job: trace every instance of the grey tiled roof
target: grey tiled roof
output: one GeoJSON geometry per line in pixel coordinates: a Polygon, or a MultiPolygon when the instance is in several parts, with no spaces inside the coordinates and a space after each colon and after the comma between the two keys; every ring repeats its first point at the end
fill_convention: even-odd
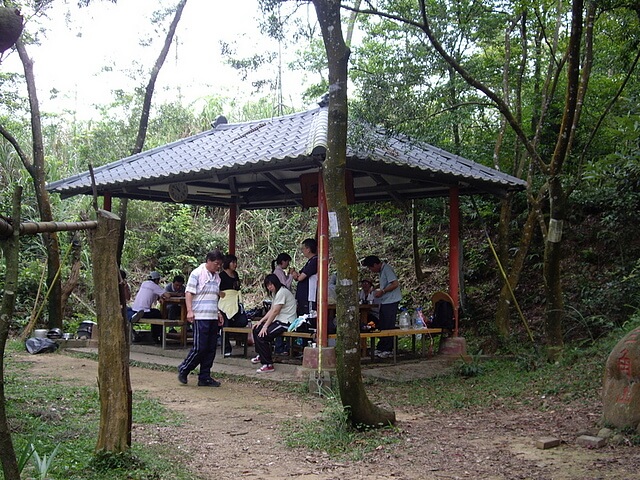
{"type": "MultiPolygon", "coordinates": [[[[325,106],[307,111],[275,118],[235,124],[221,124],[210,130],[94,169],[97,190],[101,194],[108,192],[113,196],[156,201],[171,201],[168,191],[170,183],[186,184],[189,193],[185,203],[220,206],[236,203],[245,208],[266,208],[303,205],[300,175],[317,173],[323,161],[327,145],[328,112],[325,106]]],[[[347,149],[347,169],[352,172],[355,202],[386,200],[404,201],[422,197],[447,196],[451,186],[458,186],[461,194],[484,193],[502,195],[511,190],[521,190],[527,185],[524,181],[423,143],[404,137],[386,135],[369,128],[357,146],[347,149]]],[[[49,184],[46,188],[65,197],[81,194],[92,195],[89,171],[49,184]]]]}

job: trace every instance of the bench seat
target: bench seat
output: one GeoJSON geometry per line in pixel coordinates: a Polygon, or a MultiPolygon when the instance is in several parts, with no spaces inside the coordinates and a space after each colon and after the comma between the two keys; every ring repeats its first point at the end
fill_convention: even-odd
{"type": "Polygon", "coordinates": [[[141,318],[136,322],[131,325],[139,324],[158,325],[162,326],[162,348],[166,350],[167,330],[176,327],[180,327],[182,331],[178,338],[182,347],[186,347],[187,339],[186,328],[189,324],[188,322],[184,322],[180,320],[170,319],[146,318],[141,318]]]}
{"type": "MultiPolygon", "coordinates": [[[[421,342],[422,355],[425,356],[426,352],[426,341],[428,337],[439,336],[445,331],[441,328],[413,328],[409,329],[394,329],[371,332],[361,332],[359,337],[365,341],[370,338],[370,345],[371,359],[375,361],[375,339],[385,337],[394,337],[394,363],[396,363],[397,341],[399,337],[412,335],[412,350],[415,355],[416,348],[416,335],[422,335],[421,342]]],[[[225,327],[223,330],[221,348],[224,354],[225,335],[229,334],[251,334],[253,328],[248,326],[246,327],[225,327]]],[[[300,338],[313,340],[315,333],[293,331],[283,333],[281,337],[290,338],[300,338]]],[[[244,357],[247,358],[248,354],[248,342],[244,341],[244,357]]],[[[292,354],[293,348],[293,342],[289,342],[289,353],[292,354]]],[[[337,335],[333,334],[327,338],[335,339],[337,335]]]]}

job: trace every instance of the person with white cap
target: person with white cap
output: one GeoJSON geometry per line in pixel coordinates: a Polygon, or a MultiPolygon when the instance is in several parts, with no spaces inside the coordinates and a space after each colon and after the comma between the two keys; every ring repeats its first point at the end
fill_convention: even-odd
{"type": "MultiPolygon", "coordinates": [[[[152,271],[149,275],[148,279],[141,284],[133,303],[132,308],[134,312],[132,319],[134,323],[141,318],[162,318],[161,311],[153,306],[160,300],[169,298],[172,295],[159,285],[161,277],[160,273],[156,271],[152,271]]],[[[151,325],[151,331],[154,342],[161,343],[162,335],[162,326],[158,325],[151,325]]]]}

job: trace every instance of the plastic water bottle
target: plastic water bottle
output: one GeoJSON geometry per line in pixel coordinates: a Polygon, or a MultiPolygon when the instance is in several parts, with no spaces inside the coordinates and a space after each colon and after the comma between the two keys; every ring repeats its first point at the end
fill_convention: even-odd
{"type": "MultiPolygon", "coordinates": [[[[414,328],[418,329],[425,328],[425,324],[423,312],[421,307],[417,307],[415,314],[414,323],[414,328]]],[[[415,338],[419,340],[422,338],[422,334],[417,334],[415,338]]]]}
{"type": "Polygon", "coordinates": [[[410,329],[411,327],[411,318],[409,313],[406,308],[402,308],[399,317],[399,328],[402,329],[410,329]]]}

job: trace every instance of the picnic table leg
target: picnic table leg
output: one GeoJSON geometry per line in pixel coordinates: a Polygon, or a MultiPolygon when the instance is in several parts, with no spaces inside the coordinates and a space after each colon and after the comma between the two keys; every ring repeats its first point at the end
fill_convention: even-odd
{"type": "Polygon", "coordinates": [[[374,347],[375,341],[375,337],[371,336],[373,337],[370,337],[370,356],[372,363],[375,359],[374,347]]]}

